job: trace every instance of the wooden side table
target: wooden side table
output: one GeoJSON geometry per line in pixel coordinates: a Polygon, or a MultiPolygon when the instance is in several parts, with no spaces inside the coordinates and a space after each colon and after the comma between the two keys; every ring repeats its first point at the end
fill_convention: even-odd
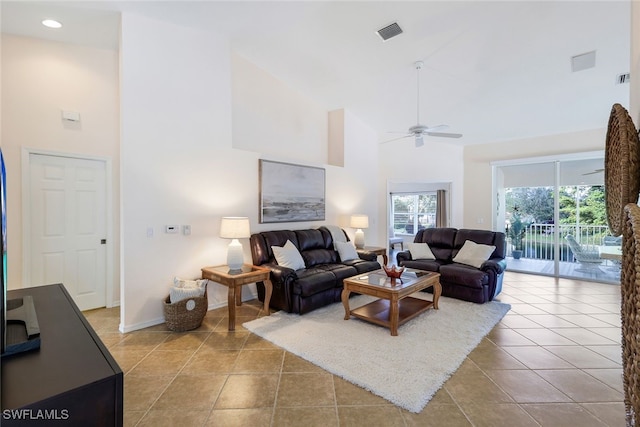
{"type": "Polygon", "coordinates": [[[202,278],[210,280],[228,287],[228,311],[229,315],[228,330],[235,331],[235,307],[242,305],[241,296],[241,290],[243,285],[262,281],[265,286],[264,311],[270,316],[269,304],[272,292],[272,284],[270,280],[270,270],[266,268],[248,264],[244,264],[241,269],[234,271],[229,269],[227,265],[208,267],[202,268],[202,278]]]}
{"type": "Polygon", "coordinates": [[[387,265],[388,261],[387,252],[386,248],[382,247],[368,246],[364,246],[362,249],[376,254],[383,257],[383,261],[385,266],[387,265]]]}

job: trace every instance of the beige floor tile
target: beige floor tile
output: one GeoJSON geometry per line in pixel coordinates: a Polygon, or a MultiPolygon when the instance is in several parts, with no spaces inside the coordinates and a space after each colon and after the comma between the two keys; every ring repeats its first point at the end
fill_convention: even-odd
{"type": "Polygon", "coordinates": [[[339,426],[337,412],[334,406],[328,407],[299,407],[301,408],[291,407],[286,408],[280,407],[276,407],[273,419],[273,425],[280,427],[297,427],[303,425],[306,427],[335,427],[339,426]]]}
{"type": "Polygon", "coordinates": [[[583,371],[601,381],[621,393],[624,393],[623,383],[623,379],[622,370],[618,368],[619,369],[584,369],[583,371]]]}
{"type": "Polygon", "coordinates": [[[532,329],[521,329],[513,329],[517,332],[530,340],[536,344],[540,346],[548,346],[563,345],[575,345],[575,343],[567,338],[560,335],[554,332],[544,328],[532,329]]]}
{"type": "Polygon", "coordinates": [[[152,351],[172,334],[169,332],[154,332],[139,331],[127,334],[126,338],[116,345],[110,348],[115,349],[122,347],[128,350],[137,350],[152,351]]]}
{"type": "Polygon", "coordinates": [[[259,374],[243,375],[229,375],[229,376],[214,406],[215,409],[236,409],[259,408],[273,408],[277,391],[279,378],[279,374],[259,374]]]}
{"type": "Polygon", "coordinates": [[[331,406],[336,404],[335,399],[335,394],[332,375],[328,373],[283,373],[280,378],[278,393],[276,404],[277,407],[308,406],[331,406]]]}
{"type": "Polygon", "coordinates": [[[470,422],[476,427],[494,427],[498,426],[521,427],[539,427],[538,423],[525,411],[517,404],[508,404],[502,403],[489,405],[465,402],[461,404],[462,410],[470,422]]]}
{"type": "Polygon", "coordinates": [[[535,372],[570,397],[576,402],[617,402],[622,401],[623,397],[620,392],[603,383],[590,375],[580,370],[574,369],[570,370],[540,370],[535,372]]]}
{"type": "Polygon", "coordinates": [[[553,331],[581,345],[612,345],[617,342],[604,337],[603,336],[582,328],[554,328],[553,331]]]}
{"type": "Polygon", "coordinates": [[[608,358],[609,359],[615,362],[621,366],[622,364],[622,350],[620,345],[617,344],[613,345],[608,345],[604,346],[600,345],[594,346],[584,346],[588,349],[608,358]]]}
{"type": "Polygon", "coordinates": [[[123,414],[123,427],[132,427],[136,426],[141,419],[145,415],[146,411],[131,411],[125,410],[123,414]]]}
{"type": "Polygon", "coordinates": [[[612,327],[586,328],[585,329],[594,333],[602,336],[616,343],[621,344],[622,340],[621,329],[620,327],[612,327]]]}
{"type": "Polygon", "coordinates": [[[155,402],[170,384],[174,377],[172,376],[143,376],[129,375],[125,377],[124,386],[124,408],[128,411],[146,411],[150,409],[155,402]]]}
{"type": "Polygon", "coordinates": [[[513,346],[520,346],[535,345],[535,343],[528,339],[523,336],[517,332],[511,329],[503,328],[495,328],[487,334],[487,338],[489,339],[497,345],[502,347],[513,346]]]}
{"type": "Polygon", "coordinates": [[[533,321],[522,315],[516,314],[507,314],[501,321],[502,324],[508,327],[513,329],[536,328],[542,328],[541,325],[533,321]]]}
{"type": "Polygon", "coordinates": [[[195,411],[191,410],[187,411],[174,410],[176,411],[166,410],[150,410],[137,425],[141,427],[149,426],[154,427],[173,427],[177,426],[184,427],[191,427],[202,426],[209,415],[210,411],[195,411]]]}
{"type": "Polygon", "coordinates": [[[590,368],[594,369],[599,368],[603,369],[612,368],[616,368],[620,369],[621,365],[616,363],[609,359],[584,347],[575,345],[571,346],[553,346],[545,347],[547,350],[570,363],[576,367],[586,369],[590,368]]]}
{"type": "Polygon", "coordinates": [[[608,426],[623,426],[626,424],[625,415],[625,408],[623,402],[617,402],[613,403],[582,403],[581,406],[602,422],[608,426]]]}
{"type": "Polygon", "coordinates": [[[557,369],[570,368],[573,366],[542,347],[536,346],[514,347],[505,347],[505,350],[511,355],[530,369],[557,369]]]}
{"type": "Polygon", "coordinates": [[[262,338],[254,334],[250,334],[245,342],[244,349],[251,350],[267,349],[266,350],[280,349],[279,347],[269,341],[262,338]]]}
{"type": "Polygon", "coordinates": [[[194,350],[172,350],[170,351],[152,351],[130,371],[131,374],[140,375],[154,375],[159,376],[177,374],[184,366],[194,353],[194,350]]]}
{"type": "Polygon", "coordinates": [[[405,423],[399,408],[392,406],[338,406],[338,417],[340,426],[384,427],[404,427],[405,423]]]}
{"type": "Polygon", "coordinates": [[[213,350],[209,348],[200,348],[188,361],[181,372],[187,374],[209,374],[216,373],[223,374],[232,373],[237,359],[240,352],[239,350],[213,350]]]}
{"type": "Polygon", "coordinates": [[[468,358],[472,360],[477,366],[484,370],[487,369],[525,369],[524,365],[501,348],[488,339],[483,339],[479,345],[469,354],[468,358]]]}
{"type": "Polygon", "coordinates": [[[571,402],[570,398],[561,392],[535,373],[534,371],[526,370],[488,370],[484,372],[515,401],[520,403],[557,402],[571,402]]]}
{"type": "Polygon", "coordinates": [[[129,372],[149,354],[149,351],[143,350],[131,350],[121,347],[117,347],[115,348],[110,348],[109,351],[121,369],[125,374],[129,372]]]}
{"type": "Polygon", "coordinates": [[[326,371],[316,365],[298,356],[288,352],[285,352],[284,361],[282,369],[282,372],[305,372],[322,373],[326,371]]]}
{"type": "Polygon", "coordinates": [[[551,314],[539,314],[541,315],[533,314],[528,314],[524,316],[546,328],[554,328],[573,327],[577,326],[572,323],[568,321],[563,319],[557,315],[551,314]]]}
{"type": "Polygon", "coordinates": [[[159,344],[156,350],[197,350],[209,336],[209,332],[183,332],[181,333],[174,333],[168,336],[166,340],[159,344]]]}
{"type": "Polygon", "coordinates": [[[423,410],[420,414],[416,414],[405,411],[401,412],[407,427],[461,427],[472,426],[466,416],[456,404],[433,404],[431,401],[423,410]]]}
{"type": "Polygon", "coordinates": [[[217,330],[212,332],[204,342],[203,346],[210,349],[229,350],[241,350],[248,338],[249,333],[244,331],[228,331],[225,329],[221,331],[217,330]]]}
{"type": "Polygon", "coordinates": [[[498,403],[511,403],[514,401],[502,390],[483,372],[474,363],[465,361],[458,370],[444,385],[445,389],[457,403],[466,402],[475,402],[481,400],[485,402],[498,403]]]}
{"type": "Polygon", "coordinates": [[[212,411],[204,426],[227,427],[267,427],[271,426],[271,421],[273,414],[273,408],[258,408],[256,409],[226,409],[220,410],[216,409],[212,411]]]}
{"type": "Polygon", "coordinates": [[[342,406],[369,405],[391,405],[391,403],[383,398],[376,395],[341,378],[334,376],[334,385],[337,405],[342,406]]]}
{"type": "Polygon", "coordinates": [[[522,408],[532,416],[542,427],[573,427],[577,426],[584,427],[601,427],[605,425],[588,411],[581,406],[575,403],[565,403],[561,404],[555,403],[549,403],[547,404],[530,404],[522,405],[522,408]]]}
{"type": "Polygon", "coordinates": [[[270,350],[247,350],[245,349],[240,352],[236,361],[233,372],[238,373],[279,373],[282,367],[284,356],[284,350],[280,349],[270,350]]]}
{"type": "Polygon", "coordinates": [[[205,374],[196,375],[178,374],[175,378],[162,394],[153,406],[151,410],[175,410],[194,411],[211,410],[221,390],[227,379],[227,375],[205,374]]]}

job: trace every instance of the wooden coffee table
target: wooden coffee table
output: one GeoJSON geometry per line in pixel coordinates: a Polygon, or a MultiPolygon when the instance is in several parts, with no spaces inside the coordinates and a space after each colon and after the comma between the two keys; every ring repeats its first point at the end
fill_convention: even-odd
{"type": "Polygon", "coordinates": [[[383,270],[360,274],[343,280],[344,287],[341,296],[342,302],[345,309],[345,320],[349,320],[353,316],[389,328],[392,336],[398,336],[398,327],[430,308],[438,309],[438,302],[442,289],[439,280],[441,274],[413,269],[406,269],[401,280],[392,281],[383,270]],[[349,294],[353,292],[381,298],[364,306],[351,310],[349,306],[349,294]],[[433,286],[433,301],[410,297],[411,294],[433,286]]]}

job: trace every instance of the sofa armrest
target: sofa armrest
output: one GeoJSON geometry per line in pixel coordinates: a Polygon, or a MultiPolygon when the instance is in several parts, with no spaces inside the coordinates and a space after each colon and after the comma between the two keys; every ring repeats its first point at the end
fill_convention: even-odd
{"type": "Polygon", "coordinates": [[[496,275],[502,274],[506,269],[507,264],[505,259],[501,258],[491,258],[483,263],[480,268],[481,270],[486,271],[490,270],[494,271],[496,275]]]}
{"type": "Polygon", "coordinates": [[[401,266],[403,261],[410,261],[412,260],[412,256],[409,250],[406,251],[402,251],[397,253],[396,257],[398,266],[401,266]]]}
{"type": "Polygon", "coordinates": [[[377,261],[377,254],[376,254],[372,252],[361,249],[356,249],[358,255],[360,259],[366,260],[369,261],[377,261]]]}
{"type": "Polygon", "coordinates": [[[274,287],[281,287],[282,285],[286,285],[292,282],[297,279],[296,271],[290,268],[284,267],[274,263],[268,263],[261,266],[271,269],[271,280],[274,287]]]}

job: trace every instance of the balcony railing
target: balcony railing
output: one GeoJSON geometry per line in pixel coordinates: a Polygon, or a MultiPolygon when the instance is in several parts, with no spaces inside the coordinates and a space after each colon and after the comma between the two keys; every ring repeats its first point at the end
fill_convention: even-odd
{"type": "MultiPolygon", "coordinates": [[[[544,224],[535,223],[528,226],[523,242],[523,253],[522,257],[527,258],[547,260],[553,260],[555,251],[554,242],[554,234],[557,228],[559,232],[560,261],[569,262],[574,262],[573,255],[564,237],[568,234],[572,234],[581,245],[587,247],[594,247],[604,245],[604,238],[610,235],[607,226],[588,225],[544,224]]],[[[508,255],[511,256],[511,251],[514,247],[509,243],[508,255]]]]}

